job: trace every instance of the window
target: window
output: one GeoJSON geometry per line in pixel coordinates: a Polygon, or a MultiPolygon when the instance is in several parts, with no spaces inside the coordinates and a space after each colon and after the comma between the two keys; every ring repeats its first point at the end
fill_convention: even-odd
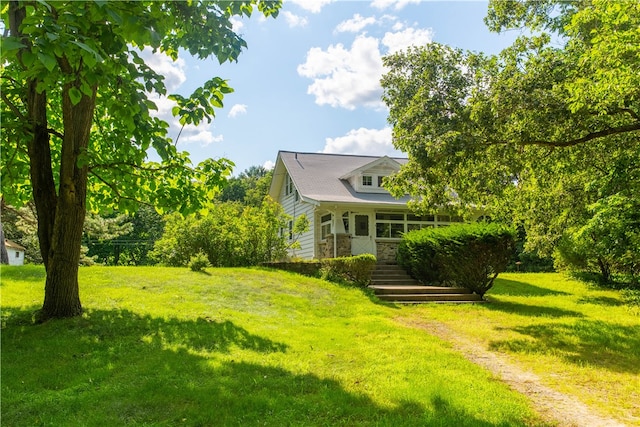
{"type": "Polygon", "coordinates": [[[365,186],[372,186],[373,184],[372,176],[370,175],[363,175],[362,178],[362,185],[365,186]]]}
{"type": "Polygon", "coordinates": [[[377,186],[381,188],[383,187],[383,181],[385,177],[383,176],[377,176],[377,186]]]}
{"type": "Polygon", "coordinates": [[[405,231],[405,217],[404,213],[376,213],[376,237],[381,238],[400,238],[405,231]]]}
{"type": "Polygon", "coordinates": [[[344,212],[342,217],[345,233],[349,234],[349,212],[344,212]]]}
{"type": "Polygon", "coordinates": [[[293,193],[295,188],[292,181],[290,176],[288,175],[287,174],[285,181],[285,195],[289,195],[293,193]]]}
{"type": "Polygon", "coordinates": [[[288,223],[288,239],[289,241],[293,240],[293,220],[289,220],[288,223]]]}
{"type": "Polygon", "coordinates": [[[355,215],[355,236],[369,236],[369,215],[355,215]]]}
{"type": "Polygon", "coordinates": [[[20,252],[18,251],[15,252],[15,257],[18,258],[20,258],[20,252]]]}
{"type": "Polygon", "coordinates": [[[419,215],[411,213],[395,212],[378,212],[376,215],[376,238],[392,238],[394,239],[401,238],[403,233],[424,228],[430,228],[435,227],[437,223],[441,226],[445,226],[454,221],[460,219],[457,217],[451,217],[444,215],[436,217],[435,215],[419,215]]]}
{"type": "Polygon", "coordinates": [[[408,221],[419,222],[434,222],[434,215],[424,215],[424,216],[412,214],[407,214],[407,219],[408,221]]]}
{"type": "Polygon", "coordinates": [[[332,234],[332,228],[331,226],[332,216],[331,214],[327,214],[321,217],[321,239],[326,239],[326,237],[332,234]]]}

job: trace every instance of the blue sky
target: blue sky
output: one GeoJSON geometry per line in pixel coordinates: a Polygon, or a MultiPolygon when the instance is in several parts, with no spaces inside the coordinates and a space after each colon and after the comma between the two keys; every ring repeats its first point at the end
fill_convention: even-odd
{"type": "MultiPolygon", "coordinates": [[[[277,19],[266,19],[256,12],[251,18],[234,21],[234,26],[249,45],[236,63],[219,65],[215,59],[200,61],[184,55],[177,63],[158,56],[149,57],[149,65],[165,76],[169,92],[186,95],[209,78],[218,76],[228,80],[235,92],[226,96],[223,109],[218,110],[214,122],[184,128],[178,143],[179,148],[190,153],[194,164],[208,158],[228,158],[236,164],[234,175],[254,165],[272,166],[279,150],[376,155],[404,155],[393,148],[379,81],[384,71],[380,57],[411,45],[423,45],[433,41],[469,50],[496,53],[513,42],[520,32],[500,34],[490,33],[482,22],[487,10],[487,2],[393,0],[353,1],[307,0],[286,0],[277,19]]],[[[170,136],[178,136],[179,124],[170,116],[171,102],[165,99],[154,99],[159,107],[159,115],[171,124],[170,136]]]]}

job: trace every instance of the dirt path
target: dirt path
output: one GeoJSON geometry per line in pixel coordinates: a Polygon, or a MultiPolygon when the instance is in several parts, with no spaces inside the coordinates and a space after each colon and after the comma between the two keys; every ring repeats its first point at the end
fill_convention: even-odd
{"type": "Polygon", "coordinates": [[[468,360],[489,370],[506,383],[514,390],[527,396],[543,419],[561,426],[574,427],[603,427],[626,426],[619,421],[597,415],[588,407],[574,398],[554,390],[541,384],[540,378],[533,373],[527,372],[510,363],[499,355],[488,351],[476,343],[454,332],[444,324],[436,322],[396,319],[401,323],[411,327],[421,329],[450,343],[455,350],[463,354],[468,360]]]}

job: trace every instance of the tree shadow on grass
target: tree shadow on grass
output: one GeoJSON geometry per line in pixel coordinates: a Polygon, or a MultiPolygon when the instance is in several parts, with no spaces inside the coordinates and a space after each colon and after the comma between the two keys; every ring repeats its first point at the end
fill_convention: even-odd
{"type": "Polygon", "coordinates": [[[523,296],[554,296],[571,295],[568,293],[537,286],[524,282],[499,278],[497,278],[493,288],[489,291],[489,295],[500,295],[523,296]]]}
{"type": "Polygon", "coordinates": [[[587,296],[580,298],[577,302],[580,304],[590,304],[615,307],[613,306],[622,306],[626,304],[623,301],[616,298],[604,296],[587,296]]]}
{"type": "Polygon", "coordinates": [[[525,304],[508,301],[504,301],[496,297],[487,296],[486,298],[489,303],[483,306],[490,310],[498,311],[525,316],[536,317],[551,317],[555,318],[568,317],[584,317],[584,315],[580,312],[541,305],[531,304],[525,304]]]}
{"type": "Polygon", "coordinates": [[[571,363],[582,366],[586,364],[600,367],[615,372],[626,372],[636,374],[640,373],[640,327],[621,325],[600,321],[594,321],[581,319],[572,324],[558,323],[517,327],[511,329],[528,337],[528,339],[493,341],[490,345],[490,349],[512,352],[534,354],[548,354],[558,356],[571,363]]]}
{"type": "Polygon", "coordinates": [[[346,390],[340,382],[307,373],[294,373],[274,365],[268,354],[287,352],[287,345],[252,333],[230,321],[217,321],[210,319],[187,320],[175,318],[158,318],[123,310],[106,311],[90,310],[83,317],[49,322],[39,325],[30,325],[31,309],[9,309],[9,313],[3,313],[5,321],[2,336],[2,402],[3,424],[18,426],[46,425],[275,425],[352,425],[417,426],[432,425],[487,426],[524,424],[522,419],[511,419],[496,425],[443,399],[427,407],[416,402],[401,401],[389,406],[379,405],[364,394],[346,390]]]}

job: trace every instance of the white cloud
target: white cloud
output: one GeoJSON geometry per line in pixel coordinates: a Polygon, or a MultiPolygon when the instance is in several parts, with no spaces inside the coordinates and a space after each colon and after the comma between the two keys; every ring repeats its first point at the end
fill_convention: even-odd
{"type": "Polygon", "coordinates": [[[275,162],[272,161],[272,160],[268,160],[264,162],[262,166],[267,170],[272,170],[275,166],[275,162]]]}
{"type": "Polygon", "coordinates": [[[231,22],[232,26],[232,30],[237,33],[244,27],[244,23],[238,18],[236,17],[232,17],[228,20],[231,22]]]}
{"type": "Polygon", "coordinates": [[[368,25],[376,23],[375,17],[369,17],[365,18],[359,14],[355,14],[351,19],[341,22],[336,28],[336,32],[352,32],[356,33],[359,32],[368,25]]]}
{"type": "Polygon", "coordinates": [[[386,9],[393,6],[395,10],[401,10],[406,6],[411,3],[416,4],[421,3],[419,2],[423,0],[374,0],[371,4],[372,7],[382,10],[386,9]]]}
{"type": "Polygon", "coordinates": [[[299,7],[312,13],[319,13],[324,6],[332,2],[334,0],[288,0],[287,3],[291,3],[295,4],[299,7]]]}
{"type": "Polygon", "coordinates": [[[157,73],[165,77],[164,82],[168,92],[173,92],[186,81],[186,73],[185,75],[186,64],[184,60],[179,57],[175,62],[168,56],[160,52],[153,53],[150,49],[145,49],[139,53],[147,65],[157,73]]]}
{"type": "Polygon", "coordinates": [[[234,104],[228,114],[228,117],[233,118],[237,117],[239,115],[248,113],[247,112],[247,105],[243,104],[234,104]]]}
{"type": "Polygon", "coordinates": [[[214,135],[211,131],[207,129],[209,126],[201,126],[195,132],[190,130],[184,129],[179,141],[182,144],[197,144],[202,147],[208,146],[214,143],[221,142],[224,140],[223,135],[214,135]]]}
{"type": "Polygon", "coordinates": [[[312,83],[308,86],[307,93],[314,96],[316,104],[343,108],[351,110],[361,106],[377,109],[383,109],[384,105],[381,100],[382,90],[379,82],[385,71],[382,60],[381,43],[386,54],[393,53],[412,45],[422,46],[432,41],[434,32],[430,29],[420,29],[408,27],[400,31],[394,32],[387,32],[381,40],[374,37],[362,34],[356,37],[349,49],[342,44],[331,45],[325,50],[318,47],[311,48],[307,53],[305,62],[297,67],[298,75],[312,79],[312,83]]]}
{"type": "Polygon", "coordinates": [[[299,16],[292,13],[288,11],[284,11],[283,14],[287,23],[291,28],[296,27],[303,27],[307,25],[308,21],[306,17],[299,16]]]}
{"type": "Polygon", "coordinates": [[[433,29],[423,29],[407,28],[405,29],[394,33],[390,32],[385,33],[385,35],[382,40],[382,44],[388,48],[388,53],[390,54],[406,48],[410,46],[423,46],[429,43],[433,40],[433,29]]]}
{"type": "Polygon", "coordinates": [[[352,110],[361,105],[373,108],[384,108],[380,99],[382,92],[379,82],[384,70],[382,63],[378,39],[362,35],[356,38],[350,49],[346,49],[342,44],[330,45],[325,52],[320,48],[313,48],[308,51],[305,63],[298,66],[299,75],[313,79],[313,83],[308,88],[307,93],[314,95],[317,104],[322,105],[328,104],[334,107],[341,107],[352,110]]]}
{"type": "Polygon", "coordinates": [[[395,149],[392,144],[392,131],[390,127],[386,127],[382,129],[369,129],[365,128],[353,129],[343,136],[334,138],[326,138],[323,153],[346,154],[372,155],[379,156],[387,155],[392,156],[404,156],[401,152],[395,149]]]}

